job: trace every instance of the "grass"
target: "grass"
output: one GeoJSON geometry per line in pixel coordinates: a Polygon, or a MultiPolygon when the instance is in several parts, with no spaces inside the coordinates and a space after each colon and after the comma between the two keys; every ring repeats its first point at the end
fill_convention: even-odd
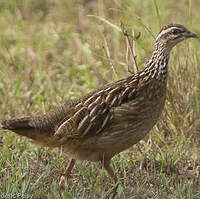
{"type": "MultiPolygon", "coordinates": [[[[88,92],[100,85],[116,80],[128,75],[127,70],[127,65],[133,65],[131,59],[126,60],[126,45],[125,38],[114,25],[119,26],[121,20],[127,28],[133,27],[136,33],[141,32],[141,36],[136,44],[137,61],[141,70],[153,49],[154,38],[162,25],[173,22],[183,24],[195,32],[199,33],[200,2],[191,0],[177,1],[144,1],[136,0],[132,1],[124,0],[107,1],[99,0],[79,0],[75,1],[69,0],[46,0],[42,1],[36,0],[11,1],[1,0],[0,5],[0,109],[0,120],[16,116],[45,113],[54,106],[62,103],[69,98],[75,98],[88,92]],[[117,75],[115,75],[105,54],[104,45],[104,37],[107,41],[111,59],[117,75]],[[98,17],[88,17],[93,15],[98,17]]],[[[112,165],[120,179],[120,184],[115,198],[145,199],[149,198],[156,199],[164,198],[177,199],[200,199],[200,176],[200,122],[199,118],[200,112],[200,70],[199,41],[190,40],[178,45],[171,54],[169,72],[168,91],[166,105],[159,122],[145,140],[113,158],[112,165]]],[[[0,129],[0,197],[3,197],[2,193],[23,193],[34,198],[107,198],[111,197],[114,184],[99,164],[84,162],[76,165],[69,182],[69,188],[61,192],[58,186],[59,177],[64,172],[68,159],[59,151],[47,148],[41,148],[31,144],[29,140],[19,137],[13,133],[6,133],[0,129]]]]}

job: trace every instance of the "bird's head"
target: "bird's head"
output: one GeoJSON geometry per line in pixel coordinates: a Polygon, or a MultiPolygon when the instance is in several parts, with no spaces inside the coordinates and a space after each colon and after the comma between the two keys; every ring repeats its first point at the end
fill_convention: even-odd
{"type": "Polygon", "coordinates": [[[198,38],[197,34],[193,33],[183,26],[179,24],[170,24],[165,26],[164,26],[158,34],[156,38],[156,45],[165,45],[166,48],[170,50],[178,43],[189,38],[198,38]]]}

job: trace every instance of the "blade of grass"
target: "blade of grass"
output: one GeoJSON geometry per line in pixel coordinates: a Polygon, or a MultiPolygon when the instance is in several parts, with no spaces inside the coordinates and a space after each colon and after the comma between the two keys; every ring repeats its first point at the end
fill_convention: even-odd
{"type": "Polygon", "coordinates": [[[161,19],[158,6],[156,0],[153,0],[156,12],[157,20],[158,18],[158,20],[160,30],[162,26],[161,23],[161,19]]]}
{"type": "Polygon", "coordinates": [[[122,32],[121,28],[114,24],[102,17],[94,15],[87,15],[88,17],[92,17],[97,19],[105,23],[110,26],[116,30],[120,32],[122,32]]]}

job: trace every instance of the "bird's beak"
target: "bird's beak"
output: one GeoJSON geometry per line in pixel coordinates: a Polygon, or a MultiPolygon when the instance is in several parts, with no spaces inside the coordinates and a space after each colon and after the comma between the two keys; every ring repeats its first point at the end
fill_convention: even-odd
{"type": "Polygon", "coordinates": [[[188,38],[196,38],[200,39],[200,37],[196,34],[192,32],[191,31],[188,35],[188,38]]]}

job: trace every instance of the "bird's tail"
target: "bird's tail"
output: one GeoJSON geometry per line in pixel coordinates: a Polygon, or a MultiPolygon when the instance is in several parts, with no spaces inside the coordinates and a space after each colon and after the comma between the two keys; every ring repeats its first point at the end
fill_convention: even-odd
{"type": "Polygon", "coordinates": [[[48,130],[48,129],[41,128],[41,126],[37,125],[37,124],[32,117],[24,117],[22,118],[18,118],[14,119],[6,120],[2,122],[1,127],[3,129],[12,131],[22,136],[23,136],[27,137],[31,139],[35,142],[41,145],[48,146],[56,147],[57,143],[56,142],[51,135],[51,134],[48,130]]]}
{"type": "Polygon", "coordinates": [[[30,123],[31,120],[30,117],[24,117],[22,118],[12,119],[8,120],[4,120],[2,123],[2,127],[3,129],[12,130],[20,130],[24,129],[22,130],[28,129],[26,130],[30,129],[34,129],[33,128],[30,123]]]}
{"type": "Polygon", "coordinates": [[[6,120],[2,122],[1,127],[3,129],[12,131],[22,136],[28,137],[38,144],[45,146],[53,147],[57,147],[61,146],[61,140],[55,136],[54,136],[57,126],[68,116],[69,116],[72,111],[72,107],[78,102],[74,101],[68,101],[68,102],[61,106],[55,107],[53,110],[46,114],[37,116],[27,117],[23,117],[14,119],[6,120]]]}

